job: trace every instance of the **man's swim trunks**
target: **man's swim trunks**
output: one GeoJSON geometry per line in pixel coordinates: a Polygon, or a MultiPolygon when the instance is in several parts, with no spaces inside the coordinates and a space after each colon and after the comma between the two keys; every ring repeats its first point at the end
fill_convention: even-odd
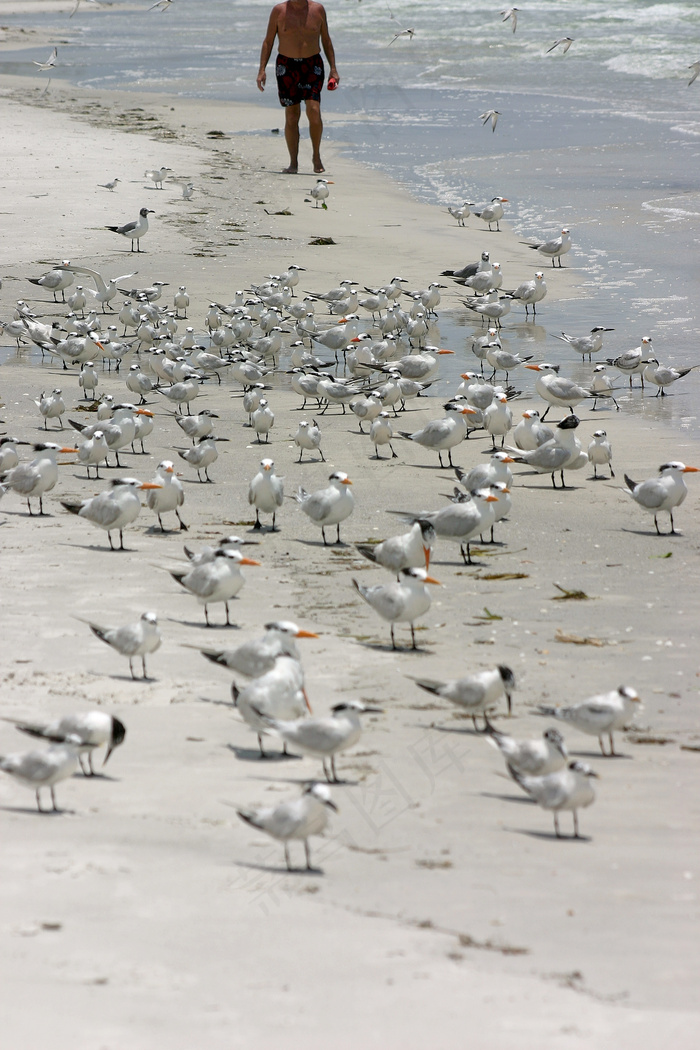
{"type": "Polygon", "coordinates": [[[296,105],[306,100],[320,101],[320,97],[325,77],[323,60],[320,54],[302,58],[288,58],[278,53],[276,61],[276,73],[280,105],[284,107],[296,105]]]}

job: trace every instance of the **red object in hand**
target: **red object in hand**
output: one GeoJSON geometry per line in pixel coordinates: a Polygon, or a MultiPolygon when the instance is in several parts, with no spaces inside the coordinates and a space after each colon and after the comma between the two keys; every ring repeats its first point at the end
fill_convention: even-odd
{"type": "Polygon", "coordinates": [[[334,77],[329,77],[327,88],[329,91],[333,91],[337,89],[338,85],[338,80],[334,77]]]}

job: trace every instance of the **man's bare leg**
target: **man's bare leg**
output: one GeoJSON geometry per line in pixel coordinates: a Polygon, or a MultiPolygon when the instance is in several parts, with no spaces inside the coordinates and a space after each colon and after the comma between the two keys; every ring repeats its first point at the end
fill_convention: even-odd
{"type": "Polygon", "coordinates": [[[298,155],[300,134],[299,133],[299,124],[301,108],[299,103],[291,106],[285,107],[285,139],[289,154],[290,159],[290,163],[288,167],[283,169],[283,173],[294,174],[298,173],[298,155]]]}
{"type": "Polygon", "coordinates": [[[309,131],[312,147],[312,155],[314,172],[320,174],[325,171],[320,154],[320,147],[323,130],[323,124],[321,115],[320,102],[313,100],[306,100],[306,113],[309,124],[309,131]]]}

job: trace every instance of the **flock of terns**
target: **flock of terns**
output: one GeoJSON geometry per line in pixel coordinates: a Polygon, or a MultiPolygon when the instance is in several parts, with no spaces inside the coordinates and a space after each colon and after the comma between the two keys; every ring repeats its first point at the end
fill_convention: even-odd
{"type": "MultiPolygon", "coordinates": [[[[323,462],[322,439],[327,413],[351,411],[379,461],[383,447],[396,459],[395,443],[410,442],[455,469],[455,493],[439,508],[387,508],[409,527],[379,543],[355,543],[355,551],[388,574],[385,582],[369,586],[351,580],[360,598],[389,626],[392,649],[396,648],[395,626],[407,624],[416,648],[415,624],[431,607],[430,589],[440,582],[429,572],[432,549],[444,543],[458,544],[465,563],[472,563],[470,543],[493,540],[494,528],[511,513],[514,463],[565,482],[565,471],[607,467],[612,478],[612,448],[604,430],[597,430],[586,449],[577,435],[581,402],[611,402],[617,389],[603,366],[596,365],[588,386],[560,376],[560,365],[534,361],[501,346],[499,303],[503,273],[485,250],[477,261],[444,273],[471,295],[463,304],[482,319],[482,330],[471,338],[472,367],[446,401],[441,414],[415,431],[394,429],[408,401],[428,397],[442,357],[455,352],[427,344],[443,285],[408,291],[399,275],[379,289],[344,280],[335,289],[295,294],[304,268],[295,265],[237,294],[229,304],[211,303],[200,331],[186,325],[189,296],[180,285],[171,306],[161,304],[166,283],[143,288],[121,288],[133,274],[107,279],[97,271],[65,261],[31,282],[71,307],[69,317],[46,324],[20,299],[13,318],[2,326],[21,348],[35,346],[49,363],[59,366],[76,397],[95,418],[94,424],[73,418],[60,387],[37,398],[40,426],[63,431],[66,415],[75,435],[75,443],[35,442],[6,433],[0,438],[0,496],[12,492],[26,500],[29,516],[45,514],[44,497],[58,484],[60,455],[76,456],[89,480],[99,480],[101,467],[121,468],[120,453],[143,453],[156,419],[170,434],[173,457],[160,461],[151,479],[114,476],[105,489],[85,499],[60,498],[60,506],[90,526],[106,532],[111,549],[124,547],[124,530],[139,518],[142,493],[163,532],[163,515],[174,514],[181,532],[186,492],[174,464],[178,457],[204,485],[215,483],[208,470],[216,464],[218,443],[232,440],[231,423],[210,409],[193,412],[194,402],[207,385],[225,381],[237,392],[237,423],[253,432],[262,449],[280,419],[273,409],[276,388],[282,379],[300,399],[302,411],[312,401],[315,419],[302,419],[293,436],[301,460],[323,462]],[[519,368],[536,372],[535,393],[547,405],[544,413],[529,406],[515,422],[510,374],[519,368]],[[452,463],[452,451],[475,431],[484,431],[492,441],[487,461],[467,471],[452,463]],[[115,325],[102,326],[111,302],[120,293],[125,296],[115,325]],[[78,276],[95,286],[66,296],[78,276]],[[545,425],[552,408],[568,410],[557,424],[545,425]],[[33,459],[22,459],[22,447],[33,443],[33,459]],[[214,427],[228,426],[229,436],[214,435],[214,427]]],[[[382,711],[354,699],[337,704],[326,718],[312,715],[296,640],[316,636],[288,620],[268,623],[264,635],[233,649],[198,648],[207,659],[239,677],[231,683],[233,705],[257,736],[261,758],[266,755],[265,738],[274,733],[290,751],[319,759],[327,784],[312,782],[300,797],[271,808],[239,812],[243,820],[282,842],[290,867],[289,842],[304,841],[307,867],[311,866],[308,838],[323,831],[334,805],[328,784],[338,781],[336,757],[358,743],[364,718],[382,711]]],[[[592,803],[594,772],[587,764],[571,760],[559,731],[549,727],[540,740],[517,740],[491,724],[489,714],[504,699],[510,712],[516,678],[502,665],[449,682],[415,678],[417,685],[483,722],[483,735],[501,751],[512,778],[553,817],[557,837],[560,812],[571,811],[578,837],[578,810],[592,803]]],[[[47,748],[0,757],[0,769],[36,792],[48,789],[55,810],[54,785],[80,769],[93,775],[93,751],[105,746],[107,759],[127,736],[120,719],[102,712],[69,715],[48,724],[14,721],[19,730],[49,742],[47,748]]],[[[336,543],[356,507],[352,479],[340,469],[314,490],[287,491],[273,459],[266,455],[248,483],[247,501],[255,513],[253,532],[276,531],[291,502],[319,530],[323,545],[336,543]]],[[[187,563],[171,579],[203,607],[207,627],[212,606],[230,604],[245,584],[242,569],[262,562],[246,554],[251,540],[229,535],[214,547],[185,548],[187,563]]],[[[541,713],[599,739],[602,754],[615,754],[613,733],[628,724],[641,699],[629,685],[565,708],[541,708],[541,713]]],[[[147,678],[146,658],[162,645],[157,615],[146,611],[135,624],[111,627],[89,621],[90,631],[127,660],[134,678],[134,660],[147,678]]],[[[651,516],[673,513],[687,495],[684,475],[697,469],[676,461],[661,466],[657,477],[625,484],[633,501],[651,516]]],[[[689,370],[659,370],[649,339],[608,361],[632,387],[634,377],[656,384],[660,393],[689,370]]],[[[560,339],[583,360],[601,352],[605,332],[600,325],[583,335],[561,333],[560,339]]],[[[506,295],[533,312],[546,293],[542,272],[506,295]]],[[[529,245],[556,263],[570,248],[570,235],[529,245]]],[[[480,217],[491,225],[500,218],[504,198],[494,198],[495,210],[480,217]]],[[[115,231],[137,242],[146,230],[132,226],[115,231]]]]}

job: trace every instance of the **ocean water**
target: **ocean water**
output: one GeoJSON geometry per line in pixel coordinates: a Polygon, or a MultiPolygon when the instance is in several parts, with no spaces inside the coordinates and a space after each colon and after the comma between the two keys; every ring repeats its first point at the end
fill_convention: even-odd
{"type": "MultiPolygon", "coordinates": [[[[581,335],[597,323],[616,328],[605,341],[610,357],[638,344],[642,335],[651,335],[659,361],[682,366],[700,363],[700,79],[689,88],[690,64],[700,59],[700,2],[656,3],[649,0],[529,0],[519,14],[516,33],[499,13],[508,5],[482,0],[444,0],[439,6],[382,0],[329,0],[326,6],[341,79],[340,91],[323,96],[327,135],[360,160],[390,174],[426,202],[445,206],[467,200],[482,203],[497,194],[508,198],[507,219],[524,239],[556,235],[563,224],[571,228],[575,247],[566,259],[578,272],[580,294],[547,310],[546,299],[536,325],[519,323],[522,308],[516,307],[506,320],[504,343],[562,363],[564,373],[582,381],[590,371],[551,336],[563,330],[581,335]],[[490,108],[501,112],[495,134],[478,117],[490,108]],[[546,49],[566,35],[575,38],[567,54],[546,49]],[[415,30],[413,37],[393,36],[407,27],[415,30]]],[[[82,5],[75,17],[45,15],[5,18],[6,24],[37,25],[57,33],[61,76],[80,86],[127,88],[262,104],[260,135],[280,120],[273,82],[262,97],[254,83],[270,0],[176,0],[166,12],[149,11],[145,3],[82,5]]],[[[625,409],[696,433],[700,414],[700,369],[678,383],[669,398],[625,398],[625,409]]],[[[38,76],[30,60],[45,58],[45,48],[0,54],[0,72],[38,76]]],[[[461,318],[441,319],[440,338],[466,341],[475,327],[461,318]]],[[[483,242],[497,259],[497,238],[472,217],[467,223],[483,230],[483,242]]],[[[534,255],[533,270],[549,264],[534,255]]],[[[228,130],[236,132],[234,109],[228,130]]]]}

